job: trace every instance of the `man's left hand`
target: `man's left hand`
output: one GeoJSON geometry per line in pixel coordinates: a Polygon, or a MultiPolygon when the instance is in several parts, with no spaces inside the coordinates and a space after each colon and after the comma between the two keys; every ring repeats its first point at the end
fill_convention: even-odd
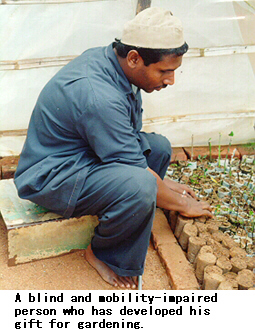
{"type": "Polygon", "coordinates": [[[171,180],[167,178],[166,178],[163,180],[165,184],[166,184],[168,188],[182,195],[187,197],[191,197],[197,200],[197,198],[195,192],[188,186],[184,184],[181,184],[175,181],[171,180]]]}

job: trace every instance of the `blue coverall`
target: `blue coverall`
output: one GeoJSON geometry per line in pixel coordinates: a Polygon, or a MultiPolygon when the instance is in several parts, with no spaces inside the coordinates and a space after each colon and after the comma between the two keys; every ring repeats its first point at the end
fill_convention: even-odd
{"type": "Polygon", "coordinates": [[[156,206],[157,183],[156,178],[145,168],[150,167],[163,178],[171,157],[171,146],[167,139],[158,134],[141,132],[142,122],[141,91],[134,92],[118,61],[111,44],[107,47],[100,47],[87,50],[59,71],[45,86],[39,96],[31,117],[26,139],[15,176],[15,183],[20,197],[34,202],[66,217],[85,215],[98,215],[99,221],[91,246],[94,254],[120,276],[137,276],[143,273],[145,260],[156,206]]]}

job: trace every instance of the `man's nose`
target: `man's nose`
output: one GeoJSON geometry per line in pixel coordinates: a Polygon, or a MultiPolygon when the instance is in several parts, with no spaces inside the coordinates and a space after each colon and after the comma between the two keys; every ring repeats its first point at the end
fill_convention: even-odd
{"type": "Polygon", "coordinates": [[[173,85],[175,82],[175,74],[176,73],[172,72],[168,75],[168,77],[163,80],[164,85],[173,85]]]}

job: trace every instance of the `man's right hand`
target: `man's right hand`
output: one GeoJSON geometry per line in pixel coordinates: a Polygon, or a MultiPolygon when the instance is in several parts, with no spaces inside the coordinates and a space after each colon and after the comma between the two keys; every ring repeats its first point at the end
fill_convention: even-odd
{"type": "Polygon", "coordinates": [[[188,197],[185,198],[185,199],[187,203],[187,206],[180,210],[179,211],[180,214],[186,217],[192,217],[207,216],[211,218],[213,217],[212,210],[210,204],[206,202],[202,201],[196,201],[195,199],[188,197]]]}
{"type": "Polygon", "coordinates": [[[151,168],[146,169],[155,176],[157,180],[158,189],[157,194],[157,206],[167,210],[177,211],[184,216],[189,217],[197,217],[205,215],[209,217],[213,217],[209,203],[202,201],[198,201],[189,194],[181,194],[169,188],[159,176],[151,168]]]}

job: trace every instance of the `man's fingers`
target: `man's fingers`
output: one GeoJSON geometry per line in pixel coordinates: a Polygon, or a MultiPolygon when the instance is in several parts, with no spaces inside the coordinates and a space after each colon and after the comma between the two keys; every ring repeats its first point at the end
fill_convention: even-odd
{"type": "Polygon", "coordinates": [[[188,192],[191,197],[197,200],[197,197],[194,191],[190,189],[189,190],[188,192]]]}
{"type": "Polygon", "coordinates": [[[203,215],[207,216],[211,218],[213,217],[213,215],[210,211],[206,210],[204,210],[203,213],[203,215]]]}
{"type": "Polygon", "coordinates": [[[207,202],[200,201],[202,202],[200,202],[201,204],[203,209],[205,209],[212,210],[211,205],[207,202]]]}

